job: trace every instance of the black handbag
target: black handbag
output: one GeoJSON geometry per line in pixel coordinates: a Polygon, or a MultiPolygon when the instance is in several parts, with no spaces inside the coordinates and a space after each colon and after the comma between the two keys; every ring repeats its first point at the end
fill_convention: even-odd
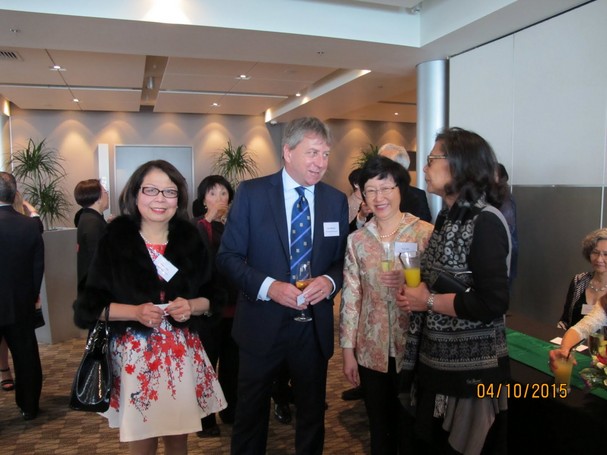
{"type": "Polygon", "coordinates": [[[69,405],[71,409],[92,412],[103,412],[108,410],[110,401],[112,378],[109,344],[109,304],[105,309],[105,319],[98,321],[88,338],[84,354],[73,381],[69,405]]]}
{"type": "Polygon", "coordinates": [[[44,316],[43,315],[42,308],[37,308],[35,309],[34,318],[34,328],[39,328],[44,326],[45,324],[44,316]]]}
{"type": "Polygon", "coordinates": [[[454,293],[469,292],[473,290],[473,286],[467,282],[467,278],[471,279],[472,271],[460,271],[454,272],[444,269],[436,267],[433,267],[430,271],[429,287],[431,291],[439,294],[454,293]]]}

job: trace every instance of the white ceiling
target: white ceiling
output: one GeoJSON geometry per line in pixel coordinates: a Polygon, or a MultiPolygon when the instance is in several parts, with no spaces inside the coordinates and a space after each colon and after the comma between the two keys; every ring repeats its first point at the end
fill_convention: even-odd
{"type": "MultiPolygon", "coordinates": [[[[255,29],[253,18],[251,29],[163,23],[116,18],[117,2],[107,1],[108,18],[35,10],[37,2],[22,0],[0,9],[0,94],[22,109],[40,109],[102,111],[131,111],[150,110],[168,113],[263,115],[281,122],[303,115],[313,115],[323,118],[409,122],[416,122],[416,65],[429,59],[444,58],[500,37],[585,2],[578,0],[484,0],[483,11],[475,0],[427,0],[420,6],[419,0],[299,0],[313,6],[319,23],[334,20],[336,33],[344,35],[360,30],[360,40],[277,31],[255,29]],[[418,44],[402,45],[380,37],[383,24],[401,23],[419,27],[418,44]],[[347,21],[353,6],[364,5],[367,21],[347,21]],[[61,65],[64,71],[51,71],[53,64],[61,65]],[[425,36],[433,36],[427,44],[419,45],[425,36]],[[486,9],[488,2],[496,5],[490,10],[486,9]],[[330,16],[343,10],[343,16],[330,16]]],[[[230,25],[224,18],[216,17],[219,25],[230,25]]],[[[226,18],[234,12],[224,7],[226,18]]]]}

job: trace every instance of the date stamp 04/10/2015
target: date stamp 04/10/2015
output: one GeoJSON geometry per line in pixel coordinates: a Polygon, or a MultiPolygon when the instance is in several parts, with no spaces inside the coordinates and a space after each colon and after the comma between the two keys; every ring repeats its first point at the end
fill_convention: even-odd
{"type": "Polygon", "coordinates": [[[540,383],[522,384],[518,383],[496,384],[483,384],[481,383],[476,385],[476,394],[477,398],[499,398],[503,396],[509,399],[517,399],[526,398],[535,399],[558,398],[567,398],[569,391],[567,384],[554,384],[540,383]]]}

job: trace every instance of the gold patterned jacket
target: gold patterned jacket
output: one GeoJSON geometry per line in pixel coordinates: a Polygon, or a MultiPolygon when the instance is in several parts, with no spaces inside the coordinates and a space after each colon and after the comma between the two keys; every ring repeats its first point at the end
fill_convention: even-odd
{"type": "MultiPolygon", "coordinates": [[[[379,282],[380,265],[383,249],[376,222],[373,218],[361,228],[348,236],[344,268],[344,280],[340,310],[340,347],[345,348],[354,348],[356,358],[359,365],[380,372],[388,372],[388,360],[392,353],[396,359],[396,368],[399,372],[402,367],[408,321],[408,315],[397,307],[395,301],[396,289],[387,290],[379,282]],[[390,297],[386,299],[386,291],[390,297]]],[[[424,251],[433,230],[433,225],[407,213],[394,238],[394,242],[402,242],[417,243],[418,251],[424,251]]],[[[395,267],[400,268],[400,263],[396,258],[395,267]]]]}

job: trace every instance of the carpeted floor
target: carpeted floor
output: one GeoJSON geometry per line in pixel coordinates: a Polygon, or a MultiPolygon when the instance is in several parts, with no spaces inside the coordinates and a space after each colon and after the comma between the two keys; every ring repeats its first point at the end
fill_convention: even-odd
{"type": "MultiPolygon", "coordinates": [[[[24,422],[14,402],[14,393],[0,391],[0,455],[17,454],[106,455],[128,453],[128,445],[118,442],[118,430],[109,429],[104,418],[95,414],[72,411],[67,405],[72,378],[83,351],[84,339],[75,339],[50,345],[40,345],[44,381],[40,405],[42,410],[36,420],[24,422]]],[[[363,401],[347,402],[341,400],[341,392],[350,386],[343,379],[341,352],[336,338],[336,355],[330,360],[327,397],[329,408],[326,414],[325,454],[364,454],[369,452],[367,421],[363,401]]],[[[267,451],[267,455],[288,455],[294,453],[294,426],[280,424],[271,417],[267,451]]],[[[231,427],[220,423],[221,437],[202,439],[190,434],[188,441],[189,452],[210,455],[229,454],[231,427]]],[[[161,443],[158,453],[164,453],[161,443]]]]}

